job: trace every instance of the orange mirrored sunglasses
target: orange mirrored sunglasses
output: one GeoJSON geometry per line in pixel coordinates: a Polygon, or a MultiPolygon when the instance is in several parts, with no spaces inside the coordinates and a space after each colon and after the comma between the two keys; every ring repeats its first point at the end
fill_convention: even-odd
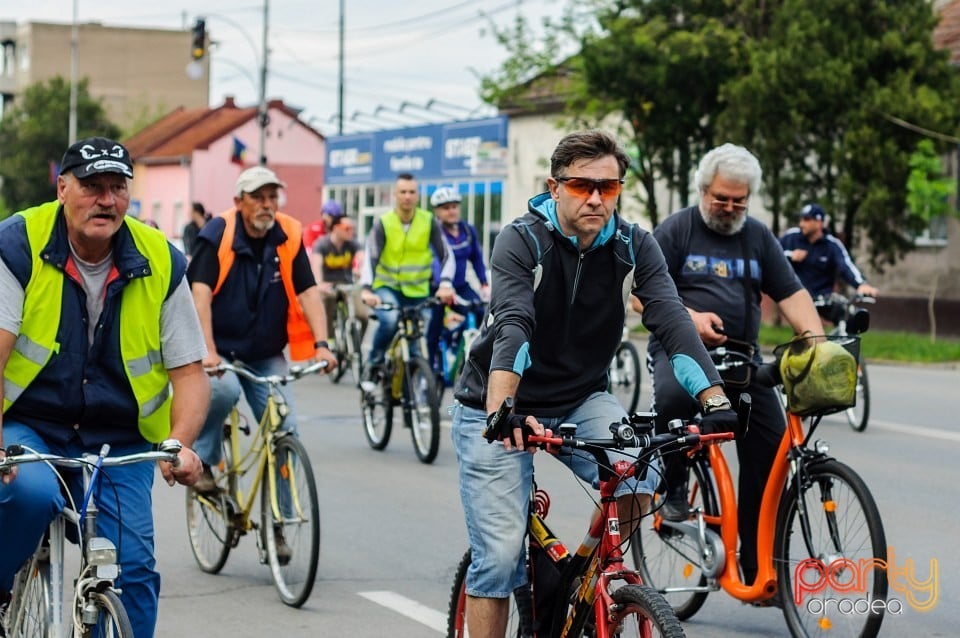
{"type": "Polygon", "coordinates": [[[622,191],[623,179],[594,179],[583,177],[555,177],[556,181],[560,182],[571,195],[578,197],[590,197],[594,191],[599,191],[601,197],[611,197],[619,195],[622,191]]]}

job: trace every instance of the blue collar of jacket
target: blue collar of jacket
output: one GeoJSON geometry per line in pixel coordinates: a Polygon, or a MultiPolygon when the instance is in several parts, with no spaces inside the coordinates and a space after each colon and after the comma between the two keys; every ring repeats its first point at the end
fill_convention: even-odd
{"type": "MultiPolygon", "coordinates": [[[[231,247],[235,254],[239,255],[243,254],[253,258],[255,255],[250,243],[251,239],[247,233],[240,211],[235,209],[232,214],[236,215],[234,235],[233,242],[231,247]]],[[[266,245],[277,247],[287,241],[288,237],[282,228],[279,222],[275,221],[273,225],[267,232],[263,239],[266,245]]]]}
{"type": "MultiPolygon", "coordinates": [[[[555,202],[549,192],[544,192],[530,199],[528,205],[531,212],[544,218],[549,228],[566,239],[577,251],[581,250],[577,237],[564,235],[559,224],[555,202]]],[[[604,245],[614,237],[617,227],[616,214],[611,216],[591,245],[584,250],[592,250],[604,245]]]]}
{"type": "MultiPolygon", "coordinates": [[[[151,275],[152,270],[149,261],[138,249],[127,226],[128,223],[141,223],[137,221],[125,219],[113,238],[112,252],[113,263],[122,279],[129,279],[151,275]]],[[[56,219],[50,238],[43,250],[41,257],[44,261],[64,271],[68,257],[71,255],[65,216],[62,204],[58,208],[56,219]]]]}

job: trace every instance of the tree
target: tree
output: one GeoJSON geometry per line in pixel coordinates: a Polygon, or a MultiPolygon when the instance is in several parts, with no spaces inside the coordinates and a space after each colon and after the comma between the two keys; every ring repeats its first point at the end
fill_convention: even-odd
{"type": "Polygon", "coordinates": [[[561,22],[547,25],[547,36],[537,42],[519,20],[512,29],[497,33],[499,41],[512,53],[500,73],[484,78],[482,95],[496,105],[504,96],[529,94],[536,78],[551,77],[572,123],[622,122],[619,133],[630,140],[637,153],[632,171],[644,188],[647,214],[655,226],[660,216],[653,185],[661,179],[686,203],[693,163],[707,148],[725,140],[744,145],[757,155],[764,169],[764,194],[777,234],[784,211],[797,211],[803,201],[819,200],[840,223],[845,239],[853,246],[866,237],[871,265],[879,271],[913,248],[911,237],[922,229],[920,220],[905,211],[909,155],[925,130],[951,137],[960,128],[960,77],[949,64],[947,52],[935,50],[931,35],[937,19],[928,0],[904,0],[889,3],[836,0],[779,0],[756,2],[720,0],[583,0],[571,3],[561,22]],[[571,41],[580,48],[568,52],[571,41]]]}
{"type": "MultiPolygon", "coordinates": [[[[944,175],[943,166],[931,140],[925,139],[918,143],[916,149],[909,159],[910,173],[906,184],[907,196],[907,205],[909,214],[917,218],[926,226],[936,219],[946,219],[949,215],[958,216],[958,211],[952,205],[950,201],[956,190],[954,181],[944,175]]],[[[944,263],[942,268],[936,268],[930,284],[930,292],[928,296],[928,314],[930,325],[930,338],[932,344],[936,341],[936,327],[935,302],[939,278],[942,272],[948,272],[948,266],[944,263]]],[[[941,250],[940,260],[945,259],[945,251],[941,250]]]]}
{"type": "Polygon", "coordinates": [[[739,68],[738,42],[742,35],[731,21],[724,18],[728,11],[725,2],[673,2],[634,0],[622,2],[573,3],[558,22],[545,21],[546,35],[542,43],[531,42],[530,31],[520,17],[511,30],[494,30],[500,43],[512,53],[499,72],[482,79],[484,99],[497,105],[506,100],[522,105],[524,97],[537,93],[527,80],[537,77],[551,77],[566,103],[565,112],[572,124],[595,125],[619,121],[618,133],[629,140],[635,156],[630,169],[642,186],[646,213],[653,225],[659,224],[659,207],[655,187],[663,179],[687,206],[693,163],[713,142],[715,115],[723,110],[718,100],[720,82],[739,68]],[[558,54],[569,42],[577,43],[578,53],[558,62],[558,54]]]}
{"type": "MultiPolygon", "coordinates": [[[[69,82],[58,76],[46,82],[30,86],[0,121],[0,176],[3,180],[2,197],[9,210],[14,211],[55,199],[56,187],[53,176],[68,145],[69,98],[70,92],[69,82]]],[[[87,79],[78,83],[77,106],[78,138],[100,135],[116,139],[120,136],[120,129],[107,119],[102,104],[90,96],[87,79]]]]}
{"type": "Polygon", "coordinates": [[[919,138],[918,129],[953,133],[960,124],[960,85],[955,71],[948,65],[948,53],[934,49],[931,35],[937,19],[926,0],[906,0],[894,3],[849,2],[845,0],[787,0],[767,7],[766,30],[762,37],[748,41],[749,71],[721,87],[727,108],[719,123],[721,129],[744,138],[757,152],[766,170],[764,183],[775,214],[774,229],[779,232],[779,211],[798,209],[803,200],[818,200],[840,221],[846,242],[855,246],[859,235],[867,236],[871,265],[880,271],[913,248],[911,237],[920,230],[920,220],[906,211],[905,202],[909,158],[919,138]]]}

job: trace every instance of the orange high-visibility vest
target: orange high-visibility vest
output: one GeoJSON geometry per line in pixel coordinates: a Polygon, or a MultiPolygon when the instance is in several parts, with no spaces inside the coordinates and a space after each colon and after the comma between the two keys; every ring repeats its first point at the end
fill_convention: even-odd
{"type": "MultiPolygon", "coordinates": [[[[292,271],[294,259],[302,245],[302,225],[298,220],[281,212],[276,212],[276,221],[287,236],[287,241],[277,246],[281,279],[288,299],[287,328],[291,359],[298,361],[312,358],[316,353],[314,335],[306,319],[294,289],[292,271]]],[[[221,214],[225,221],[225,227],[217,252],[220,269],[217,284],[212,294],[217,294],[225,280],[233,263],[235,256],[232,246],[236,228],[237,208],[231,208],[221,214]]]]}

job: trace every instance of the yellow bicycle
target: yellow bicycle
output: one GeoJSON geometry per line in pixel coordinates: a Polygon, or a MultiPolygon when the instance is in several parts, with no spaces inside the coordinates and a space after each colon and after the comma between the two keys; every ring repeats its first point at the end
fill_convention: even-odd
{"type": "Polygon", "coordinates": [[[318,362],[305,368],[292,367],[286,375],[259,376],[238,362],[221,364],[216,370],[231,371],[251,381],[268,386],[268,396],[265,410],[250,444],[243,450],[242,439],[252,433],[236,406],[224,426],[223,461],[212,469],[217,487],[216,492],[201,492],[189,487],[186,496],[187,525],[193,554],[200,568],[207,573],[217,574],[224,565],[231,550],[247,532],[255,531],[260,561],[269,565],[273,581],[283,602],[293,607],[301,607],[311,593],[317,572],[320,538],[320,519],[317,489],[311,464],[304,446],[295,435],[281,428],[290,408],[278,388],[326,367],[326,362],[318,362]],[[260,519],[258,524],[251,516],[257,492],[260,496],[260,519]]]}

